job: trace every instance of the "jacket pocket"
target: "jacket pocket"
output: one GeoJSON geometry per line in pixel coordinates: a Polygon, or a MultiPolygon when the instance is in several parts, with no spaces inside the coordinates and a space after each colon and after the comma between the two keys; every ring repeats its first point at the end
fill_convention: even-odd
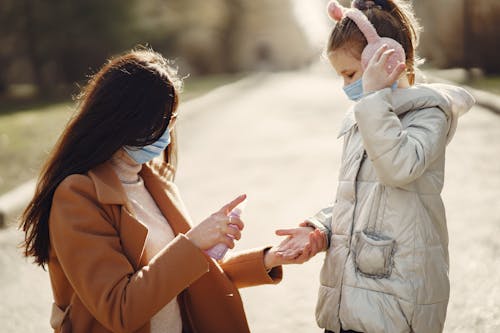
{"type": "Polygon", "coordinates": [[[56,303],[52,303],[52,308],[50,320],[50,324],[54,331],[58,333],[67,333],[71,332],[71,329],[69,320],[69,316],[71,305],[68,305],[63,311],[56,303]]]}
{"type": "Polygon", "coordinates": [[[391,238],[375,232],[369,232],[365,230],[364,231],[356,233],[355,243],[353,252],[354,254],[354,260],[357,272],[366,277],[379,279],[388,278],[391,274],[393,265],[396,242],[391,238]]]}

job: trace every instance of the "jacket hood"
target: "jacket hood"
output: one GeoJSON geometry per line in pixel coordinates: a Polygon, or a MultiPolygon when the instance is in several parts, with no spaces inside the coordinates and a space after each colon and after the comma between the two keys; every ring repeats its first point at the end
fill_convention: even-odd
{"type": "MultiPolygon", "coordinates": [[[[393,112],[399,116],[407,112],[436,107],[442,110],[447,115],[449,123],[449,129],[447,137],[447,143],[449,143],[453,137],[457,127],[458,122],[458,118],[470,110],[476,101],[468,91],[460,87],[444,84],[439,84],[420,84],[404,89],[400,89],[390,92],[390,98],[393,112]]],[[[340,130],[338,137],[344,135],[356,122],[354,118],[354,105],[347,112],[340,130]]],[[[389,89],[384,89],[376,93],[388,93],[389,89]]]]}
{"type": "Polygon", "coordinates": [[[399,89],[393,92],[392,97],[392,101],[393,111],[399,115],[414,110],[436,107],[446,113],[449,121],[449,128],[447,142],[449,143],[453,137],[457,127],[459,117],[460,117],[470,110],[475,103],[473,96],[466,90],[460,87],[444,84],[421,84],[405,89],[399,89]]]}

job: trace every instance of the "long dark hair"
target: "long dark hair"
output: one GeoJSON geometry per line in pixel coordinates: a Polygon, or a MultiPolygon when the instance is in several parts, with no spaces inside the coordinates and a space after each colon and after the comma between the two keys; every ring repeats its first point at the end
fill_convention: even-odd
{"type": "MultiPolygon", "coordinates": [[[[59,184],[68,176],[74,174],[82,174],[110,159],[113,154],[124,146],[144,146],[157,141],[167,128],[171,118],[177,107],[180,82],[175,71],[161,55],[150,50],[135,50],[109,60],[98,73],[91,77],[79,96],[78,109],[76,114],[69,122],[52,151],[40,174],[34,196],[21,217],[21,227],[25,234],[23,245],[25,257],[33,256],[35,263],[43,267],[48,261],[50,243],[48,222],[54,193],[59,184]]],[[[171,142],[165,157],[166,163],[170,163],[175,171],[175,158],[176,152],[175,143],[171,142]]]]}
{"type": "MultiPolygon", "coordinates": [[[[361,10],[373,25],[380,36],[394,39],[402,45],[406,55],[406,64],[408,76],[410,84],[414,84],[415,78],[415,69],[417,65],[417,60],[415,51],[418,45],[419,40],[420,26],[414,15],[413,11],[409,2],[401,0],[355,0],[352,5],[361,10]]],[[[349,17],[345,17],[336,24],[330,36],[327,47],[327,53],[337,50],[348,44],[349,47],[354,47],[359,53],[359,58],[361,58],[361,52],[367,44],[367,40],[356,24],[349,17]]]]}

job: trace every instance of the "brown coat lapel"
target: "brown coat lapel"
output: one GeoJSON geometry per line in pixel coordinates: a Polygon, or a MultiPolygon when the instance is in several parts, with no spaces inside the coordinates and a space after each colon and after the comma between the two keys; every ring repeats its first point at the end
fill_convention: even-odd
{"type": "MultiPolygon", "coordinates": [[[[136,219],[124,189],[120,181],[109,163],[105,163],[88,172],[94,182],[98,201],[104,204],[117,205],[121,205],[121,210],[119,216],[119,230],[121,237],[124,250],[135,268],[139,268],[144,249],[148,231],[147,227],[142,223],[136,219]]],[[[186,213],[184,213],[177,189],[173,183],[167,180],[168,169],[159,166],[154,164],[152,165],[145,164],[141,170],[140,175],[143,179],[146,187],[161,211],[168,221],[176,236],[180,233],[186,233],[191,227],[186,213]]]]}

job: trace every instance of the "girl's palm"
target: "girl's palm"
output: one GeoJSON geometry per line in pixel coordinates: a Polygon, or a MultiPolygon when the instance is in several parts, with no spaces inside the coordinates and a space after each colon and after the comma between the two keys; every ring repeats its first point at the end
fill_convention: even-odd
{"type": "Polygon", "coordinates": [[[291,229],[276,230],[276,234],[280,236],[289,236],[277,247],[277,254],[285,259],[290,260],[301,258],[302,260],[307,261],[308,260],[326,247],[325,234],[322,232],[309,226],[301,225],[300,227],[291,229]]]}

